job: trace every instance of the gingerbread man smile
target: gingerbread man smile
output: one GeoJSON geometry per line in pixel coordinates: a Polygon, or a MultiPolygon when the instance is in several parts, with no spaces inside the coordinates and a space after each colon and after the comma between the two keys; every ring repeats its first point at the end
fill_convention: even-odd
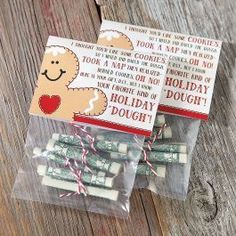
{"type": "Polygon", "coordinates": [[[52,81],[56,81],[56,80],[60,79],[63,74],[67,72],[61,69],[60,70],[60,75],[56,78],[54,79],[49,77],[47,73],[48,71],[46,68],[45,71],[42,73],[41,74],[45,76],[48,80],[52,81]]]}

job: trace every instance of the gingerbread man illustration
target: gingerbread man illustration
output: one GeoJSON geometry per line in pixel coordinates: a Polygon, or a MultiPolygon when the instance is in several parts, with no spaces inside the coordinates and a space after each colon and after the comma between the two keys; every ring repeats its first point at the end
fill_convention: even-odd
{"type": "Polygon", "coordinates": [[[104,92],[97,88],[88,87],[82,88],[70,88],[70,85],[77,76],[80,68],[80,64],[78,59],[74,52],[67,48],[60,46],[48,46],[46,49],[41,68],[36,89],[34,95],[30,111],[30,113],[34,114],[47,116],[55,118],[61,118],[69,120],[73,120],[74,115],[99,116],[105,112],[107,105],[107,98],[104,92]]]}
{"type": "Polygon", "coordinates": [[[131,40],[124,34],[118,31],[114,30],[102,30],[104,31],[100,31],[100,34],[97,43],[101,45],[108,46],[125,49],[132,50],[134,49],[131,40]]]}

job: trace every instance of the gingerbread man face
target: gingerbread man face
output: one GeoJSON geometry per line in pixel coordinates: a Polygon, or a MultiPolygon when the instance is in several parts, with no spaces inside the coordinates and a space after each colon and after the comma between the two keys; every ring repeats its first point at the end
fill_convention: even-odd
{"type": "Polygon", "coordinates": [[[107,106],[107,98],[103,91],[97,88],[87,87],[70,88],[70,85],[76,78],[79,72],[79,60],[75,53],[69,49],[61,46],[48,46],[46,49],[41,68],[40,74],[38,80],[37,87],[35,91],[34,96],[30,110],[32,114],[45,115],[49,116],[53,118],[69,120],[73,120],[75,115],[99,116],[99,115],[103,114],[107,106]]]}
{"type": "Polygon", "coordinates": [[[40,73],[39,77],[39,81],[43,81],[52,84],[52,86],[58,85],[62,85],[64,86],[74,79],[77,75],[79,70],[79,63],[78,59],[74,53],[70,50],[64,47],[58,46],[50,46],[46,48],[46,49],[42,64],[40,73]]]}
{"type": "Polygon", "coordinates": [[[126,49],[131,50],[133,50],[133,45],[130,39],[124,34],[118,31],[114,30],[103,30],[105,31],[101,31],[98,39],[97,43],[101,45],[113,47],[126,49]]]}

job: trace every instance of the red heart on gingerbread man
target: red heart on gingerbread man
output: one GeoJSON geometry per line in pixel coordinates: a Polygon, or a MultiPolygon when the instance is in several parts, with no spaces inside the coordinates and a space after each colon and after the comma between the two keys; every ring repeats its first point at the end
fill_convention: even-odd
{"type": "Polygon", "coordinates": [[[61,100],[60,96],[56,95],[51,95],[53,96],[47,95],[42,95],[39,99],[39,106],[42,111],[46,114],[51,114],[56,111],[59,107],[61,103],[61,100]]]}

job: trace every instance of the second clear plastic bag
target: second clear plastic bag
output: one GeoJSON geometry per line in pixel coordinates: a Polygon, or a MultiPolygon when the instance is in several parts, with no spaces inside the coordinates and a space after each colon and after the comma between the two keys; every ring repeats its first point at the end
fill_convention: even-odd
{"type": "MultiPolygon", "coordinates": [[[[135,188],[146,188],[157,194],[173,198],[184,200],[187,194],[192,160],[192,155],[196,142],[200,124],[200,120],[191,119],[182,117],[164,114],[158,114],[156,121],[156,126],[153,131],[153,135],[161,129],[161,126],[165,123],[166,126],[162,128],[162,131],[160,135],[152,145],[151,152],[147,151],[148,159],[152,165],[158,176],[151,172],[149,167],[143,160],[143,155],[140,159],[139,167],[141,164],[143,168],[142,176],[137,174],[135,182],[135,188]]],[[[148,150],[147,145],[150,140],[146,139],[143,146],[148,150]]]]}
{"type": "Polygon", "coordinates": [[[79,124],[74,125],[67,123],[35,116],[31,116],[26,142],[26,157],[18,173],[13,190],[12,196],[17,198],[36,201],[80,209],[92,212],[120,217],[127,217],[129,213],[129,199],[133,187],[137,165],[139,160],[140,149],[136,142],[143,143],[145,137],[113,131],[92,126],[86,126],[79,124]],[[83,151],[89,151],[86,154],[86,165],[82,164],[83,151]],[[80,186],[78,180],[80,172],[83,186],[80,186]],[[77,132],[83,130],[82,135],[78,136],[77,132]],[[79,186],[81,193],[78,193],[79,186]]]}

